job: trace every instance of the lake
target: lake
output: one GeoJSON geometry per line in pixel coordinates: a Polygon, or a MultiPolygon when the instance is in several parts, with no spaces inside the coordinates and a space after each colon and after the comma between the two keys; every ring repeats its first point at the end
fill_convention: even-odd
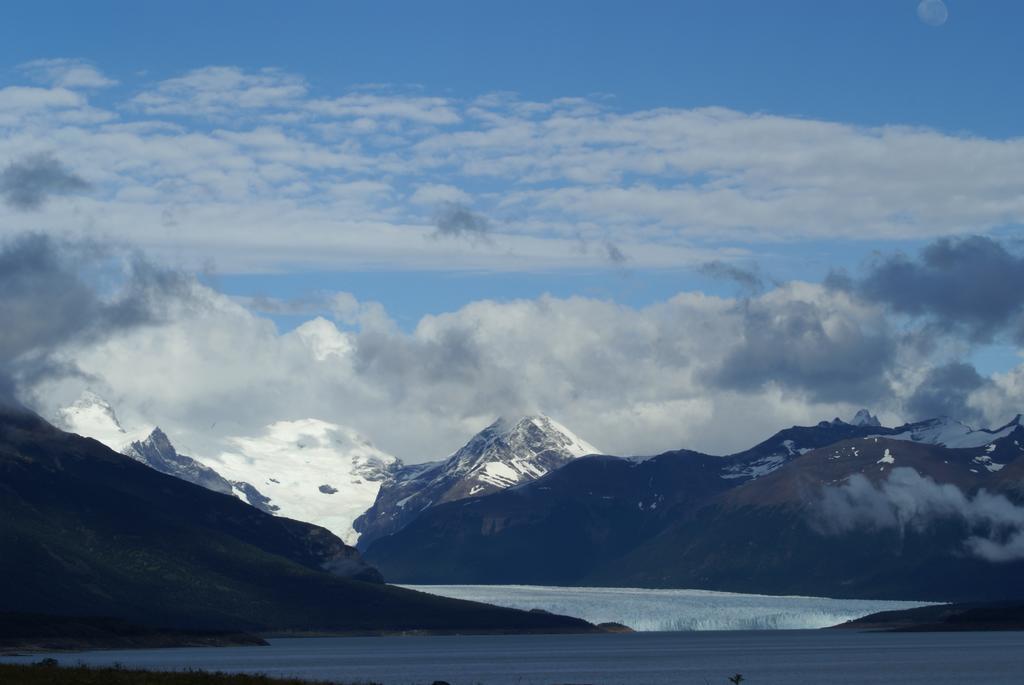
{"type": "Polygon", "coordinates": [[[537,608],[560,614],[575,616],[594,623],[617,622],[639,631],[813,629],[835,625],[876,612],[916,607],[923,603],[864,600],[843,600],[809,597],[787,597],[676,589],[654,590],[627,588],[600,588],[482,585],[430,585],[406,587],[449,597],[477,601],[526,610],[537,608]]]}
{"type": "MultiPolygon", "coordinates": [[[[162,669],[194,668],[279,675],[348,682],[371,681],[389,685],[413,685],[443,679],[455,685],[550,685],[570,683],[601,685],[727,685],[727,677],[739,671],[750,685],[883,685],[1019,685],[1024,679],[1024,633],[935,633],[877,634],[840,631],[735,631],[543,636],[443,636],[274,639],[269,647],[208,648],[98,652],[56,655],[65,666],[79,663],[162,669]]],[[[3,659],[25,663],[39,657],[3,659]]]]}

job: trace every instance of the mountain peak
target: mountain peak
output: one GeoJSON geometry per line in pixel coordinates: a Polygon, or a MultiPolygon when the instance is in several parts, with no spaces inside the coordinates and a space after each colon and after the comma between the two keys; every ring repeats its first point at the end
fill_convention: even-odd
{"type": "Polygon", "coordinates": [[[466,444],[445,460],[426,464],[415,464],[401,467],[382,487],[374,504],[355,524],[363,536],[359,544],[366,544],[400,529],[425,509],[440,503],[489,494],[538,479],[579,457],[601,453],[596,447],[578,437],[563,425],[543,414],[534,414],[515,418],[501,417],[473,436],[466,444]]]}
{"type": "Polygon", "coordinates": [[[128,437],[113,408],[107,401],[95,393],[87,390],[71,405],[58,410],[55,423],[65,430],[98,440],[113,449],[118,450],[127,441],[128,437]]]}
{"type": "Polygon", "coordinates": [[[132,445],[147,444],[161,452],[177,453],[165,432],[157,425],[144,440],[132,442],[132,445]]]}
{"type": "Polygon", "coordinates": [[[851,425],[860,426],[867,426],[880,427],[881,423],[876,416],[872,415],[868,409],[863,408],[858,411],[850,422],[851,425]]]}
{"type": "Polygon", "coordinates": [[[500,438],[508,442],[513,449],[524,447],[529,450],[540,450],[553,449],[565,452],[568,456],[576,457],[599,453],[598,449],[575,434],[562,424],[543,414],[531,414],[515,419],[507,417],[500,417],[471,440],[463,449],[470,447],[479,436],[489,440],[500,438]]]}

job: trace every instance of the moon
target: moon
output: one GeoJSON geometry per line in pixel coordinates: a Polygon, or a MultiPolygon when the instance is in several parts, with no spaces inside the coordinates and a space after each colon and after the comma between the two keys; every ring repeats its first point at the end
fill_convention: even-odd
{"type": "Polygon", "coordinates": [[[920,20],[924,23],[930,26],[940,26],[946,22],[949,16],[947,7],[942,0],[921,0],[917,8],[917,13],[920,20]]]}

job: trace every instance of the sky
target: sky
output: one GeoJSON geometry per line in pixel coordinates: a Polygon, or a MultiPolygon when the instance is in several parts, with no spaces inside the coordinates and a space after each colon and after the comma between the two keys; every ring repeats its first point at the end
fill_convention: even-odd
{"type": "Polygon", "coordinates": [[[1005,423],[1024,405],[1021,226],[1024,219],[1020,3],[958,0],[481,3],[477,2],[9,2],[0,31],[0,270],[7,330],[0,370],[26,403],[48,416],[88,389],[107,398],[127,423],[163,426],[185,449],[207,453],[276,421],[313,417],[344,424],[410,462],[445,455],[497,415],[545,411],[609,453],[635,454],[687,447],[722,453],[746,447],[783,426],[847,415],[866,405],[891,424],[947,413],[977,426],[1005,423]]]}

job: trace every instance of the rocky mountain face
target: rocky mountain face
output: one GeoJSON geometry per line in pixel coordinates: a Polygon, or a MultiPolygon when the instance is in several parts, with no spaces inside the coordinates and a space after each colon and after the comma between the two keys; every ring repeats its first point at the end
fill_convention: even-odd
{"type": "Polygon", "coordinates": [[[381,537],[398,531],[426,510],[438,504],[474,497],[479,497],[536,480],[584,455],[600,453],[597,449],[548,416],[526,416],[516,421],[499,419],[476,435],[465,445],[444,461],[410,465],[397,465],[383,483],[372,506],[355,521],[355,529],[360,533],[359,546],[364,547],[381,537]]]}
{"type": "MultiPolygon", "coordinates": [[[[173,476],[216,492],[230,495],[235,493],[235,487],[214,470],[187,456],[178,453],[164,432],[158,426],[143,440],[132,441],[122,449],[122,453],[162,473],[173,476]]],[[[250,504],[256,504],[250,500],[250,504]]]]}
{"type": "Polygon", "coordinates": [[[698,588],[759,593],[915,599],[964,600],[1024,595],[1024,430],[1017,419],[996,431],[975,431],[941,419],[890,429],[872,424],[836,421],[788,429],[744,453],[722,458],[683,450],[647,458],[590,457],[577,460],[539,480],[486,497],[432,507],[395,534],[376,540],[364,553],[399,582],[456,583],[526,583],[698,588]]]}
{"type": "Polygon", "coordinates": [[[95,441],[59,430],[28,411],[0,410],[0,579],[0,612],[108,617],[168,628],[263,631],[267,630],[396,631],[415,630],[576,632],[594,629],[578,619],[504,609],[427,595],[381,584],[379,574],[364,562],[357,551],[323,528],[264,513],[237,500],[156,471],[95,441]]]}

